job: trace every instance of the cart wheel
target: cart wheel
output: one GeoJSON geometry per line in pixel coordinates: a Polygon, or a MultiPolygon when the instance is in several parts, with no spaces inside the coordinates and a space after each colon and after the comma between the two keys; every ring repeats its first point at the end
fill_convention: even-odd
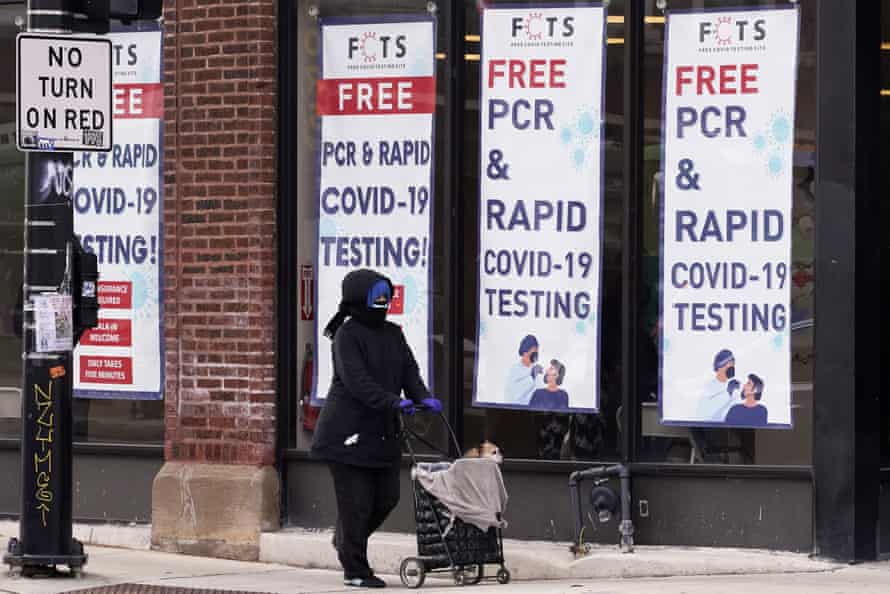
{"type": "Polygon", "coordinates": [[[400,578],[402,582],[406,587],[414,589],[421,587],[425,580],[425,569],[422,561],[416,558],[410,557],[403,560],[400,566],[400,578]]]}
{"type": "Polygon", "coordinates": [[[507,584],[510,582],[511,576],[510,572],[505,568],[503,567],[497,571],[497,579],[498,583],[503,584],[507,584]]]}

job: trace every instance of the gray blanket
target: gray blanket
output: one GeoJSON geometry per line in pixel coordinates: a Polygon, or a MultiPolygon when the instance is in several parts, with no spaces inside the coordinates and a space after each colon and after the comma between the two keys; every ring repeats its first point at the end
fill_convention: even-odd
{"type": "Polygon", "coordinates": [[[487,530],[491,527],[506,528],[506,523],[501,517],[505,509],[508,498],[499,465],[492,458],[459,459],[445,470],[432,471],[427,465],[418,465],[414,472],[416,479],[423,487],[444,504],[453,516],[482,530],[487,530]]]}

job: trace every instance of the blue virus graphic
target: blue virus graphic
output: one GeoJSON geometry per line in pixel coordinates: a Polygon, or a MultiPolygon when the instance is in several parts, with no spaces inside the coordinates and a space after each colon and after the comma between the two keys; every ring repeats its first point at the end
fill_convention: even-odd
{"type": "Polygon", "coordinates": [[[559,130],[559,138],[561,142],[567,149],[569,159],[576,169],[581,169],[592,164],[588,150],[597,142],[600,134],[599,125],[599,111],[591,106],[585,106],[578,110],[570,122],[562,124],[559,130]]]}
{"type": "Polygon", "coordinates": [[[418,306],[419,302],[418,295],[417,282],[413,276],[409,276],[404,279],[404,311],[405,315],[412,313],[418,306]]]}
{"type": "Polygon", "coordinates": [[[766,148],[767,144],[766,138],[762,134],[758,134],[754,137],[753,141],[755,149],[759,152],[764,150],[766,148]]]}
{"type": "Polygon", "coordinates": [[[769,158],[767,164],[768,170],[771,176],[776,177],[782,173],[783,169],[783,161],[779,155],[774,155],[769,158]]]}
{"type": "Polygon", "coordinates": [[[486,323],[483,319],[479,321],[478,332],[480,337],[484,335],[486,331],[486,323]]]}
{"type": "Polygon", "coordinates": [[[583,320],[581,320],[576,323],[576,333],[580,335],[584,335],[586,333],[587,327],[587,326],[583,320]]]}
{"type": "Polygon", "coordinates": [[[771,128],[772,137],[775,142],[781,145],[785,144],[791,139],[791,125],[788,118],[784,115],[780,115],[775,117],[772,123],[771,128]]]}
{"type": "Polygon", "coordinates": [[[667,338],[663,338],[662,341],[662,352],[668,352],[670,349],[670,340],[667,338]]]}
{"type": "Polygon", "coordinates": [[[149,290],[148,283],[142,273],[138,272],[133,272],[130,276],[130,280],[132,284],[132,305],[135,310],[139,310],[143,308],[149,299],[149,290]]]}
{"type": "Polygon", "coordinates": [[[577,127],[578,131],[583,135],[587,136],[593,133],[595,124],[593,114],[586,112],[581,114],[578,120],[577,127]]]}
{"type": "Polygon", "coordinates": [[[320,219],[319,226],[319,236],[323,237],[327,237],[336,236],[338,232],[337,224],[330,218],[325,217],[320,219]]]}
{"type": "Polygon", "coordinates": [[[575,149],[573,154],[573,158],[574,162],[577,167],[581,167],[584,163],[585,159],[585,151],[582,149],[575,149]]]}
{"type": "Polygon", "coordinates": [[[784,334],[780,333],[774,336],[773,341],[773,347],[775,351],[781,351],[784,341],[784,334]]]}

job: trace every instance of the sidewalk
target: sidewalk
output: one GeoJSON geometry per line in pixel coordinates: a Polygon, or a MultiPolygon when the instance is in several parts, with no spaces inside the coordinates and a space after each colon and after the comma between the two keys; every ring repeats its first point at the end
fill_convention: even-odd
{"type": "MultiPolygon", "coordinates": [[[[848,592],[867,593],[890,592],[890,564],[882,563],[852,567],[811,560],[802,555],[737,550],[642,547],[629,556],[608,548],[595,548],[588,558],[573,562],[564,547],[550,543],[505,542],[505,554],[515,580],[510,585],[484,584],[476,587],[492,592],[601,594],[618,592],[664,594],[674,592],[720,594],[788,592],[806,594],[848,592]]],[[[250,563],[147,551],[147,527],[76,526],[76,534],[88,543],[103,540],[138,546],[132,550],[87,544],[90,559],[81,578],[23,578],[0,575],[0,593],[49,594],[87,589],[93,594],[202,594],[209,590],[233,592],[262,592],[290,594],[357,591],[343,586],[339,570],[296,568],[280,563],[250,563]]],[[[266,535],[271,542],[261,546],[265,560],[276,555],[326,567],[330,545],[329,534],[288,531],[266,535]]],[[[414,553],[411,536],[387,534],[372,539],[371,551],[374,565],[393,589],[403,590],[393,570],[402,557],[414,553]]],[[[435,593],[456,591],[450,578],[429,578],[421,591],[435,593]]],[[[14,522],[0,522],[0,534],[4,543],[14,522]]]]}
{"type": "MultiPolygon", "coordinates": [[[[615,546],[593,546],[589,555],[576,560],[568,549],[568,544],[504,539],[504,554],[507,566],[514,580],[547,580],[581,578],[593,579],[753,574],[799,573],[821,572],[835,569],[838,565],[825,561],[813,560],[802,554],[743,549],[692,548],[640,546],[631,554],[620,553],[615,546]]],[[[339,570],[340,566],[331,543],[331,531],[284,530],[262,534],[260,544],[260,562],[313,569],[339,570]]],[[[74,524],[74,536],[86,545],[117,547],[148,551],[150,547],[150,525],[102,525],[74,524]]],[[[413,534],[379,533],[370,538],[369,561],[379,574],[397,575],[401,559],[416,555],[416,541],[413,534]]],[[[0,521],[0,535],[17,535],[17,522],[0,521]]]]}
{"type": "MultiPolygon", "coordinates": [[[[301,569],[272,564],[239,562],[146,551],[138,551],[89,546],[90,561],[81,578],[12,578],[0,573],[0,592],[7,594],[53,594],[78,590],[83,594],[209,594],[213,592],[262,592],[280,594],[323,594],[366,591],[342,586],[342,573],[336,571],[301,569]]],[[[487,584],[471,587],[472,591],[494,594],[705,594],[835,594],[839,593],[884,594],[890,591],[890,564],[884,563],[800,574],[735,575],[668,578],[613,579],[512,582],[508,585],[487,584]]],[[[428,594],[455,594],[462,590],[447,580],[430,578],[420,592],[428,594]]],[[[383,576],[393,591],[407,592],[395,576],[383,576]]]]}

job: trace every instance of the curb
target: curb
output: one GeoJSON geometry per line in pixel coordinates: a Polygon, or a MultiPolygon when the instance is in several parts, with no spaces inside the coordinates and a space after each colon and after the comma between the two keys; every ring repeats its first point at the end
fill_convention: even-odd
{"type": "MultiPolygon", "coordinates": [[[[151,525],[131,523],[127,524],[121,524],[105,523],[101,524],[75,523],[71,535],[85,545],[102,546],[138,550],[151,550],[151,525]]],[[[19,525],[17,521],[7,520],[0,520],[0,534],[9,537],[19,535],[19,525]]]]}
{"type": "MultiPolygon", "coordinates": [[[[803,554],[746,549],[638,546],[633,554],[622,553],[614,546],[592,546],[587,556],[577,559],[568,551],[568,544],[504,539],[504,553],[507,567],[515,580],[646,578],[796,573],[814,573],[838,570],[843,564],[811,559],[803,554]]],[[[313,569],[341,570],[332,545],[330,530],[284,529],[261,534],[259,546],[259,562],[313,569]]],[[[73,527],[74,537],[87,545],[151,551],[151,526],[142,524],[78,524],[73,527]]],[[[379,574],[397,575],[402,558],[416,556],[416,540],[413,534],[379,533],[370,538],[369,561],[379,574]]],[[[0,535],[18,535],[17,521],[0,520],[0,535]]],[[[488,566],[485,574],[494,574],[496,567],[488,566]]]]}
{"type": "MultiPolygon", "coordinates": [[[[568,551],[568,544],[504,539],[504,553],[506,564],[514,579],[527,580],[686,577],[692,576],[826,572],[838,569],[841,565],[821,560],[813,560],[802,554],[758,550],[641,546],[631,554],[622,553],[616,547],[593,546],[585,557],[577,559],[568,551]]],[[[308,568],[339,570],[340,566],[331,543],[331,531],[310,531],[298,529],[287,529],[261,534],[259,561],[308,568]]],[[[416,541],[413,535],[389,533],[372,535],[369,547],[369,561],[377,573],[397,575],[401,560],[416,555],[416,541]]],[[[493,574],[496,567],[486,567],[486,574],[493,574]]]]}

